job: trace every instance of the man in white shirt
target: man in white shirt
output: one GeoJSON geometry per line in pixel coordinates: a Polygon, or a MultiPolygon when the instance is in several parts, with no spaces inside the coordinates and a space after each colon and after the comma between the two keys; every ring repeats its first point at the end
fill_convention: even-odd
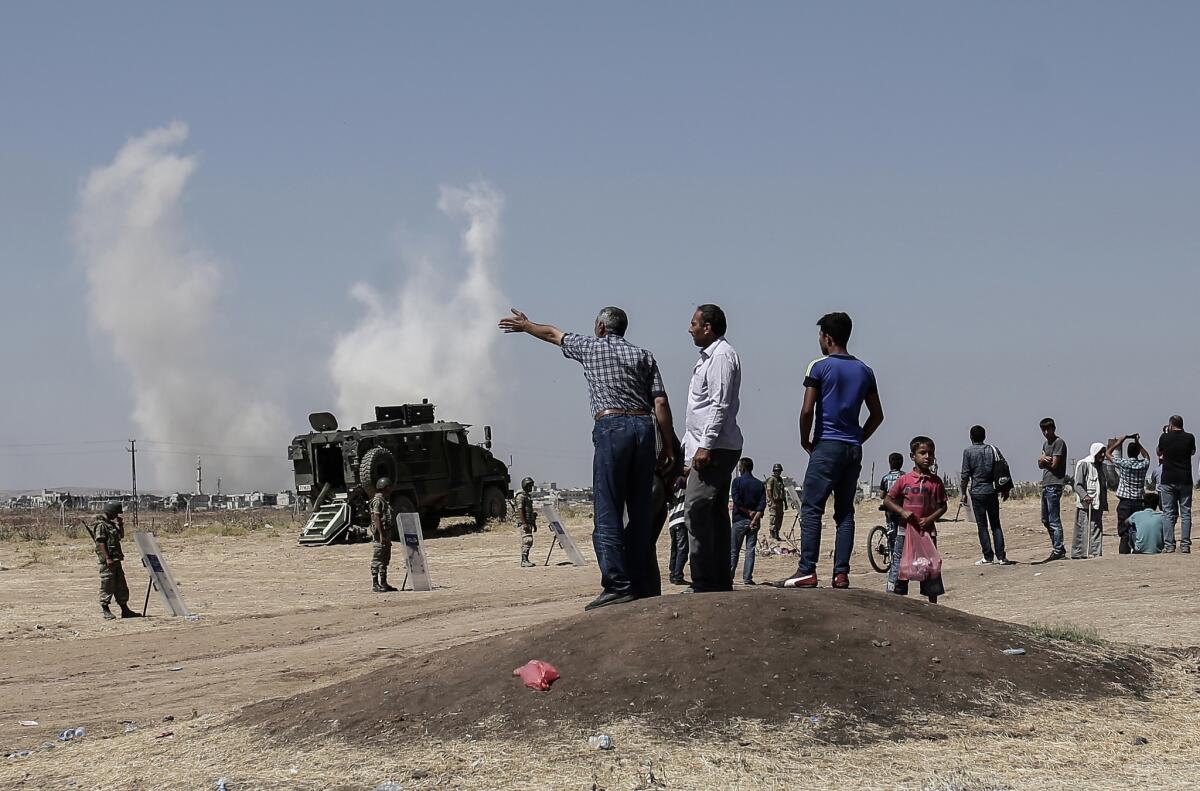
{"type": "Polygon", "coordinates": [[[731,526],[728,505],[732,474],[741,454],[743,439],[736,419],[740,402],[741,366],[737,353],[724,337],[727,326],[725,315],[719,306],[707,304],[697,307],[688,330],[700,352],[690,383],[685,427],[684,456],[688,468],[685,495],[685,509],[694,592],[726,591],[732,589],[728,558],[731,539],[731,526]]]}

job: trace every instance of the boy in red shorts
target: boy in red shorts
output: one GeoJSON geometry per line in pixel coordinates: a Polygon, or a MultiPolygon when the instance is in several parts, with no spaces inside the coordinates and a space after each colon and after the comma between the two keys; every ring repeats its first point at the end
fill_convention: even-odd
{"type": "MultiPolygon", "coordinates": [[[[947,511],[947,496],[943,482],[933,471],[935,460],[935,446],[933,440],[922,435],[911,439],[910,456],[916,467],[895,481],[884,502],[884,508],[899,518],[900,524],[895,541],[887,590],[898,595],[908,595],[908,581],[898,579],[898,571],[902,557],[906,530],[915,530],[931,534],[936,544],[936,520],[947,511]]],[[[931,603],[936,603],[938,596],[945,592],[940,576],[920,581],[921,594],[927,597],[931,603]]]]}

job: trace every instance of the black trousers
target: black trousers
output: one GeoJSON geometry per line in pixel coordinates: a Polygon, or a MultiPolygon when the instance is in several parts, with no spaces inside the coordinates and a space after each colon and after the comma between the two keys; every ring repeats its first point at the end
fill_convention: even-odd
{"type": "Polygon", "coordinates": [[[694,590],[701,592],[733,590],[729,571],[729,556],[731,541],[731,521],[728,507],[732,474],[741,455],[741,450],[713,449],[708,465],[702,470],[692,470],[685,489],[686,517],[690,548],[690,562],[694,590]]]}
{"type": "Polygon", "coordinates": [[[1133,550],[1134,531],[1127,520],[1131,515],[1144,508],[1143,499],[1119,498],[1117,510],[1117,531],[1120,539],[1119,548],[1119,554],[1131,554],[1133,550]]]}

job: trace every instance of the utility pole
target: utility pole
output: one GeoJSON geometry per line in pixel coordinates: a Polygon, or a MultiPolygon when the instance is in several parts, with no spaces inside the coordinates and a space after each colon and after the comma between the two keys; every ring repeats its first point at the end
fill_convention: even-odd
{"type": "Polygon", "coordinates": [[[196,482],[194,495],[198,495],[202,494],[202,470],[201,457],[197,455],[196,464],[196,482]]]}
{"type": "Polygon", "coordinates": [[[130,447],[126,449],[131,455],[131,470],[133,498],[133,516],[134,530],[136,531],[138,527],[138,501],[136,477],[136,439],[129,439],[130,447]]]}

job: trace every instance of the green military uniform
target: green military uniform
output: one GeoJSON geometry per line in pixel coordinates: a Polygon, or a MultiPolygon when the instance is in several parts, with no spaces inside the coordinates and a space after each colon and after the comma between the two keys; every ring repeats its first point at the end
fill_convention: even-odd
{"type": "Polygon", "coordinates": [[[770,527],[770,535],[772,539],[780,540],[780,533],[783,521],[783,515],[786,508],[786,498],[784,482],[779,474],[773,474],[766,479],[765,484],[768,522],[770,527]]]}
{"type": "Polygon", "coordinates": [[[99,601],[102,608],[106,609],[115,597],[122,610],[126,610],[129,597],[129,590],[121,563],[124,557],[121,545],[123,534],[123,527],[115,521],[110,521],[107,517],[99,516],[93,526],[100,577],[100,586],[99,601]],[[111,562],[106,563],[101,547],[107,552],[107,556],[111,562]]]}
{"type": "Polygon", "coordinates": [[[531,495],[525,491],[521,491],[516,494],[514,502],[517,527],[521,530],[522,540],[522,566],[530,566],[534,565],[528,558],[534,542],[533,535],[536,530],[536,513],[531,495]]]}
{"type": "Polygon", "coordinates": [[[382,492],[377,492],[370,501],[370,513],[372,517],[379,515],[383,536],[372,533],[372,551],[371,570],[373,577],[382,576],[386,585],[386,576],[391,556],[391,543],[384,543],[383,538],[398,540],[394,510],[389,502],[382,492]]]}

